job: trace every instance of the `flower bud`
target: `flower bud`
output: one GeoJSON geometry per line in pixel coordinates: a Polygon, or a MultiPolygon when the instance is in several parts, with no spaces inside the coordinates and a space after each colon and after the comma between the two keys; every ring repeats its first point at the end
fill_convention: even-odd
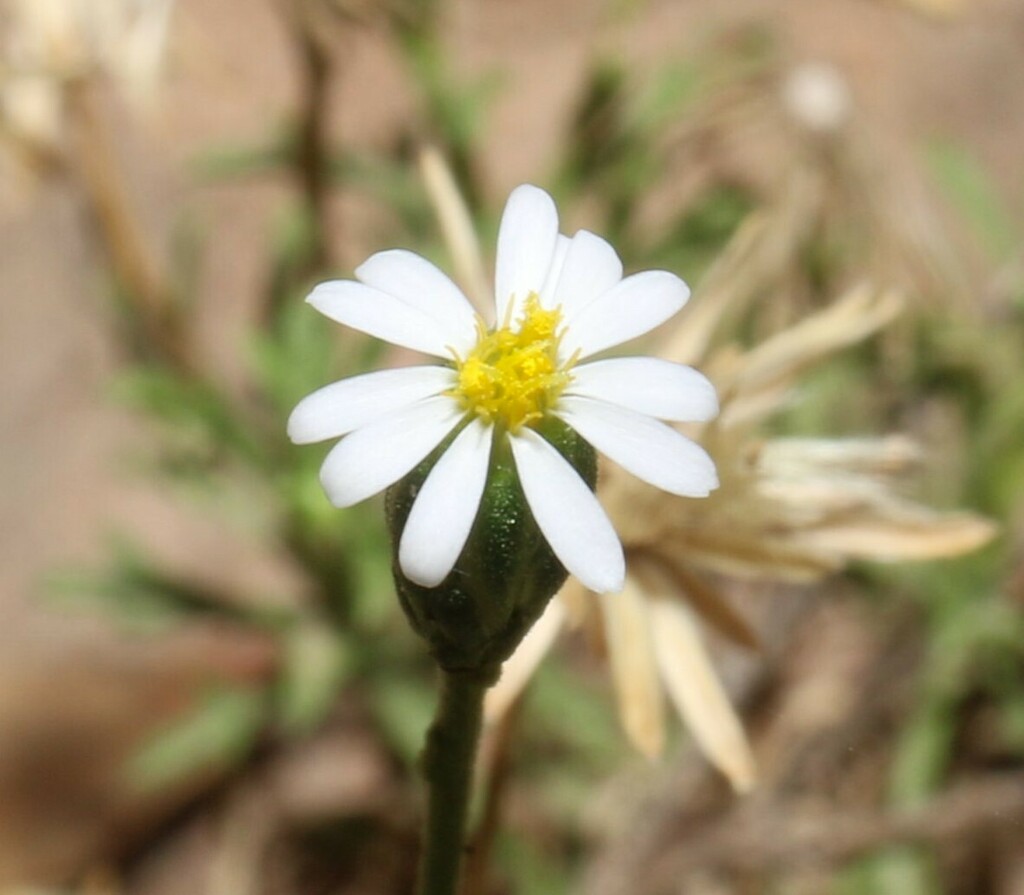
{"type": "MultiPolygon", "coordinates": [[[[502,662],[511,654],[569,574],[552,551],[532,515],[521,486],[507,438],[494,438],[487,480],[480,507],[464,549],[449,575],[437,587],[425,587],[410,580],[402,573],[398,559],[398,547],[406,520],[426,476],[454,438],[454,433],[408,475],[387,491],[386,516],[393,547],[393,573],[400,602],[414,629],[427,640],[436,659],[445,671],[475,671],[495,675],[502,662]]],[[[594,490],[598,464],[593,448],[571,428],[551,417],[538,429],[594,490]]],[[[445,526],[445,519],[437,519],[437,526],[445,526]]]]}

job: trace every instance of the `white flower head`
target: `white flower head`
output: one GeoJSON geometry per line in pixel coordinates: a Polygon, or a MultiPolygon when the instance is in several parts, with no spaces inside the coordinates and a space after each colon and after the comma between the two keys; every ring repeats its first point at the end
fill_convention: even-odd
{"type": "Polygon", "coordinates": [[[434,265],[409,250],[377,252],[355,271],[356,281],[332,281],[317,286],[306,300],[328,317],[373,336],[439,358],[439,363],[360,375],[328,385],[302,400],[289,418],[288,435],[297,444],[342,437],[321,466],[321,482],[332,504],[344,508],[378,493],[403,478],[453,432],[458,432],[431,470],[413,504],[400,539],[398,555],[402,573],[415,583],[434,588],[449,575],[464,547],[481,503],[495,440],[507,438],[529,509],[556,557],[589,589],[607,594],[622,589],[625,571],[622,546],[602,507],[580,475],[536,429],[548,417],[558,418],[610,459],[644,481],[677,495],[703,497],[719,485],[714,464],[704,450],[662,421],[707,421],[719,410],[713,385],[694,369],[654,358],[624,357],[590,361],[598,353],[646,333],[678,312],[690,297],[686,284],[671,272],[649,271],[622,278],[622,263],[608,242],[583,229],[570,238],[560,234],[553,199],[541,189],[523,184],[512,192],[502,217],[497,244],[494,326],[482,321],[458,287],[434,265]]]}

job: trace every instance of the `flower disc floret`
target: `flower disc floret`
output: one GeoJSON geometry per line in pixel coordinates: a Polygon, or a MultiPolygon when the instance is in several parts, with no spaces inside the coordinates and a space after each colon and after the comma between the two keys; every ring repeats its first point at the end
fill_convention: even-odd
{"type": "Polygon", "coordinates": [[[513,433],[542,419],[555,405],[558,398],[571,381],[572,357],[560,366],[558,360],[560,309],[542,309],[538,295],[534,293],[527,298],[518,326],[507,325],[489,332],[480,324],[478,342],[464,359],[457,359],[457,383],[451,392],[466,410],[513,433]]]}

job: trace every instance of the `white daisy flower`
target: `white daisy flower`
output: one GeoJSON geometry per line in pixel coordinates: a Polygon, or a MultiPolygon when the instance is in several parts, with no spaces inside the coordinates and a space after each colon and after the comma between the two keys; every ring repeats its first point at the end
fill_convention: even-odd
{"type": "Polygon", "coordinates": [[[439,358],[439,363],[358,375],[329,385],[301,400],[288,421],[288,435],[297,444],[343,437],[326,458],[319,477],[328,497],[337,507],[347,507],[384,490],[404,477],[450,434],[459,430],[420,488],[401,535],[398,556],[403,575],[417,584],[434,588],[449,575],[464,547],[480,505],[495,440],[507,438],[526,501],[554,554],[587,588],[603,594],[622,590],[625,571],[622,547],[608,517],[581,476],[536,429],[547,416],[559,418],[603,454],[639,478],[673,494],[703,498],[719,485],[714,464],[703,449],[662,421],[705,421],[717,415],[717,398],[712,384],[695,369],[654,358],[626,357],[589,361],[598,353],[646,333],[680,311],[690,295],[685,282],[667,271],[647,271],[623,278],[621,261],[607,241],[583,229],[570,238],[560,234],[553,199],[540,188],[524,184],[512,192],[501,219],[496,256],[495,326],[486,325],[457,286],[434,265],[409,250],[377,252],[354,272],[358,281],[331,281],[317,286],[306,300],[329,318],[376,337],[439,358]]]}

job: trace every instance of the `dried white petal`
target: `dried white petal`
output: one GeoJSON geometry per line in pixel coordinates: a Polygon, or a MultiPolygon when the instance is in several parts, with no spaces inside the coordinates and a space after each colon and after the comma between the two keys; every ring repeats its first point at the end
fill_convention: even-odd
{"type": "Polygon", "coordinates": [[[655,658],[647,599],[633,578],[627,575],[622,593],[599,595],[605,638],[608,646],[610,667],[623,726],[632,743],[647,757],[654,758],[663,751],[665,731],[662,690],[655,658]]]}
{"type": "Polygon", "coordinates": [[[756,779],[755,762],[742,726],[706,652],[693,615],[682,603],[670,598],[655,598],[650,600],[651,627],[656,657],[668,693],[703,752],[729,779],[736,791],[745,792],[752,788],[756,779]]]}

